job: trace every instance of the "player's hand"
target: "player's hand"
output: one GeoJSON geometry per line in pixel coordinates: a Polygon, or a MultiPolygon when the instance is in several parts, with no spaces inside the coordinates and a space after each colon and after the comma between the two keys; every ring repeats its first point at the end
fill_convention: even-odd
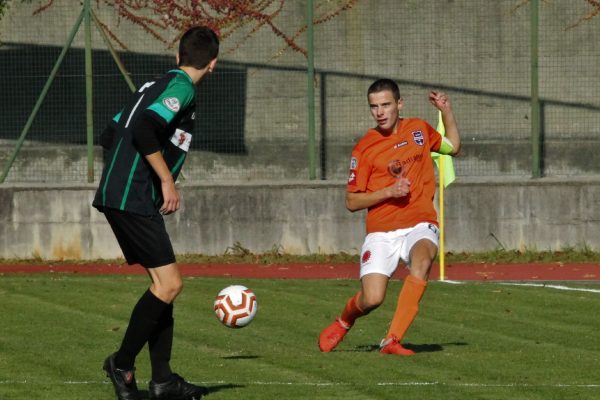
{"type": "Polygon", "coordinates": [[[432,104],[435,107],[443,113],[451,110],[451,106],[450,101],[447,95],[442,92],[432,91],[429,95],[429,100],[432,104]]]}
{"type": "Polygon", "coordinates": [[[176,190],[174,182],[172,181],[162,182],[161,186],[163,197],[163,203],[159,211],[161,214],[166,215],[170,214],[178,210],[180,206],[180,196],[177,190],[176,190]]]}
{"type": "Polygon", "coordinates": [[[410,181],[406,178],[398,178],[393,185],[386,188],[388,196],[392,198],[399,198],[404,197],[410,193],[410,181]]]}

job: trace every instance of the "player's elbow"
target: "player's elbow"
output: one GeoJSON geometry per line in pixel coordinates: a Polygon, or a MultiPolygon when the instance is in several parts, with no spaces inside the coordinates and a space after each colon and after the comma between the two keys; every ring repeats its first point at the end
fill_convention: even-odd
{"type": "Polygon", "coordinates": [[[353,199],[346,198],[346,203],[345,201],[346,207],[350,212],[354,212],[359,210],[361,209],[356,203],[353,199]]]}
{"type": "Polygon", "coordinates": [[[450,152],[451,156],[455,157],[459,155],[461,148],[460,143],[457,144],[456,143],[451,153],[450,152]]]}

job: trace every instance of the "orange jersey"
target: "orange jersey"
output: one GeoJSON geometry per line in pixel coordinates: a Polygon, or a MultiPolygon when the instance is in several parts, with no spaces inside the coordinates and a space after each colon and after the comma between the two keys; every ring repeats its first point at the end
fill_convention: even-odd
{"type": "Polygon", "coordinates": [[[369,208],[366,220],[367,233],[383,232],[412,227],[421,222],[429,222],[437,225],[437,215],[433,203],[436,186],[431,151],[438,151],[442,142],[442,136],[425,121],[415,118],[399,120],[396,131],[389,135],[384,135],[374,129],[370,129],[359,141],[353,150],[346,192],[374,192],[394,184],[396,178],[392,174],[395,166],[400,167],[402,175],[410,181],[410,194],[401,198],[391,198],[369,208]]]}

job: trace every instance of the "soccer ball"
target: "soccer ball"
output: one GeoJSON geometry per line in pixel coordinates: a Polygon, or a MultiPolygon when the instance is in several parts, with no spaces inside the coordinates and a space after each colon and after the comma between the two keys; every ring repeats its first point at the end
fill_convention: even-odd
{"type": "Polygon", "coordinates": [[[256,297],[253,291],[242,285],[232,285],[225,288],[219,292],[214,302],[214,310],[217,317],[225,326],[232,328],[240,328],[249,324],[255,316],[258,308],[256,297]]]}

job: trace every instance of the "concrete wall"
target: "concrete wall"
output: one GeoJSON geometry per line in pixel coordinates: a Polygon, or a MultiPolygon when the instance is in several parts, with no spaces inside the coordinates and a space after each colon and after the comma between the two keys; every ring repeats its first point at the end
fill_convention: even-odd
{"type": "MultiPolygon", "coordinates": [[[[332,253],[344,252],[358,253],[364,237],[364,212],[350,213],[344,207],[344,183],[319,181],[301,183],[226,185],[193,185],[180,187],[184,199],[181,211],[165,218],[177,253],[222,254],[237,242],[254,253],[266,252],[276,248],[288,254],[332,253]]],[[[450,186],[446,192],[446,251],[484,251],[498,248],[552,250],[584,246],[600,251],[600,180],[582,179],[564,181],[545,178],[540,180],[462,180],[450,186]]],[[[53,187],[46,186],[4,185],[0,187],[0,258],[89,259],[118,257],[122,254],[103,216],[90,206],[96,187],[88,185],[53,187]]]]}

